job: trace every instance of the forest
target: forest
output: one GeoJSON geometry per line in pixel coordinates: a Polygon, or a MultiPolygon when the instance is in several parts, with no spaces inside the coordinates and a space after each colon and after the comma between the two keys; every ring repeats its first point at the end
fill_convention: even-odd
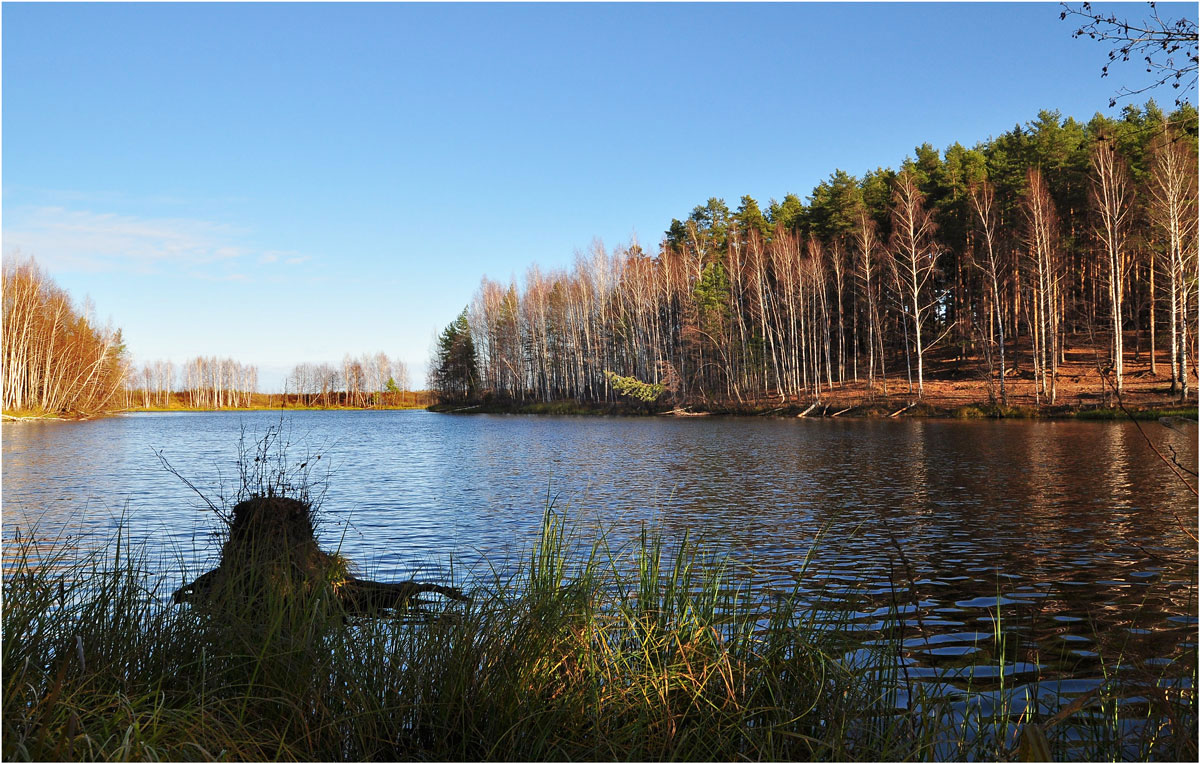
{"type": "Polygon", "coordinates": [[[1071,350],[1083,351],[1098,382],[1118,397],[1127,384],[1129,356],[1149,360],[1149,374],[1163,374],[1163,395],[1179,401],[1194,395],[1196,374],[1197,111],[1185,101],[1169,114],[1151,102],[1126,106],[1116,119],[1097,114],[1085,123],[1049,110],[969,149],[956,142],[940,152],[926,142],[895,169],[876,168],[857,177],[839,168],[814,188],[806,201],[791,193],[765,206],[744,195],[735,210],[716,197],[670,223],[655,254],[634,242],[608,251],[598,242],[576,257],[573,270],[544,271],[536,265],[507,285],[484,277],[471,303],[437,339],[429,383],[442,401],[493,399],[527,402],[616,400],[613,379],[632,379],[661,390],[674,405],[818,402],[835,390],[855,389],[865,400],[900,395],[919,401],[930,382],[930,355],[952,360],[986,402],[1007,404],[1017,378],[1039,406],[1054,405],[1059,399],[1060,369],[1071,350]]]}

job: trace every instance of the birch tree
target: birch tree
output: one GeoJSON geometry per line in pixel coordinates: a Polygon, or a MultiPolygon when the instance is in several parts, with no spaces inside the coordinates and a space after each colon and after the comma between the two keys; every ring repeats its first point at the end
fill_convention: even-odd
{"type": "Polygon", "coordinates": [[[1150,217],[1162,236],[1163,244],[1158,264],[1167,278],[1167,297],[1168,301],[1171,393],[1179,392],[1182,399],[1188,395],[1188,376],[1187,372],[1189,307],[1196,280],[1197,218],[1197,157],[1177,134],[1171,135],[1164,130],[1152,144],[1152,168],[1147,184],[1150,217]]]}
{"type": "Polygon", "coordinates": [[[995,202],[995,186],[985,179],[971,186],[969,191],[971,206],[982,236],[982,262],[975,261],[983,272],[991,294],[993,308],[992,313],[997,324],[999,356],[999,388],[1002,404],[1008,406],[1006,382],[1006,341],[1001,289],[1003,267],[997,241],[999,220],[995,202]]]}
{"type": "Polygon", "coordinates": [[[1023,195],[1021,207],[1025,222],[1026,244],[1030,266],[1030,279],[1032,298],[1030,302],[1031,328],[1035,373],[1039,378],[1035,383],[1036,389],[1048,396],[1051,404],[1055,404],[1057,389],[1056,384],[1059,353],[1058,348],[1058,288],[1059,280],[1057,242],[1057,215],[1042,173],[1035,168],[1028,168],[1026,190],[1023,195]]]}
{"type": "Polygon", "coordinates": [[[892,222],[893,226],[892,251],[897,274],[897,284],[912,333],[917,366],[918,398],[924,395],[924,344],[923,329],[935,298],[929,298],[929,282],[935,273],[940,251],[934,237],[936,228],[931,211],[926,209],[923,195],[918,189],[910,170],[906,167],[897,178],[892,197],[892,222]]]}
{"type": "Polygon", "coordinates": [[[1124,284],[1128,259],[1126,241],[1133,211],[1132,190],[1126,163],[1117,153],[1113,141],[1102,135],[1095,141],[1091,156],[1091,201],[1095,216],[1094,235],[1098,244],[1105,271],[1111,332],[1110,365],[1115,377],[1115,386],[1119,395],[1124,388],[1123,317],[1124,284]]]}

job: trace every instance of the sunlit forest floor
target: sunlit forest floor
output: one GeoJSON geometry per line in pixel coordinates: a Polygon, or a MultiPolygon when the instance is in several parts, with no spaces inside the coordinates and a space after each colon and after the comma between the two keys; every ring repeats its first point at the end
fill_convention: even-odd
{"type": "MultiPolygon", "coordinates": [[[[1006,359],[1005,391],[1009,407],[1047,414],[1066,414],[1097,409],[1119,409],[1114,389],[1115,380],[1104,352],[1082,347],[1068,350],[1058,368],[1053,404],[1035,375],[1029,350],[1026,345],[1006,359]]],[[[926,360],[926,376],[923,395],[919,396],[924,408],[950,413],[970,406],[992,406],[1002,403],[998,375],[988,375],[986,365],[981,359],[962,357],[951,347],[932,353],[926,360]]],[[[1189,400],[1181,403],[1178,392],[1171,394],[1169,355],[1160,349],[1152,371],[1149,352],[1126,353],[1124,380],[1119,402],[1129,409],[1195,407],[1196,376],[1189,373],[1189,400]]],[[[918,398],[915,372],[911,389],[902,364],[899,369],[889,368],[886,397],[882,384],[868,385],[860,367],[859,382],[850,381],[822,394],[822,401],[835,411],[848,407],[863,407],[875,403],[896,402],[894,410],[918,398]]]]}
{"type": "Polygon", "coordinates": [[[877,417],[900,416],[1121,418],[1128,414],[1151,417],[1167,414],[1196,415],[1196,374],[1189,368],[1189,395],[1185,401],[1172,389],[1169,352],[1159,348],[1152,370],[1148,349],[1138,350],[1137,337],[1127,334],[1123,388],[1118,397],[1105,349],[1075,344],[1065,353],[1055,376],[1053,401],[1035,371],[1028,342],[1007,349],[1004,397],[999,384],[999,358],[993,358],[992,372],[986,359],[955,346],[940,346],[926,353],[923,395],[919,391],[914,358],[911,387],[903,356],[887,358],[886,380],[877,375],[873,383],[868,381],[866,356],[859,356],[857,371],[851,358],[846,358],[845,381],[829,385],[823,378],[819,397],[809,393],[798,397],[764,396],[723,389],[693,391],[689,396],[665,396],[652,406],[625,402],[593,404],[565,401],[502,400],[485,394],[481,400],[442,403],[432,407],[437,411],[557,414],[731,414],[824,417],[877,417]]]}

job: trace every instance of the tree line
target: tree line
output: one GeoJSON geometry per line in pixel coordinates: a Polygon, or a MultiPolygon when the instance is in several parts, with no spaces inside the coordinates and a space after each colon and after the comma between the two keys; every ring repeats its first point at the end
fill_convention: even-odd
{"type": "MultiPolygon", "coordinates": [[[[127,407],[181,407],[197,409],[247,408],[265,405],[258,391],[259,370],[257,366],[238,362],[231,358],[199,357],[187,361],[178,371],[172,362],[160,360],[147,362],[126,377],[127,407]]],[[[347,353],[339,367],[329,363],[303,363],[295,365],[284,381],[284,391],[276,397],[280,404],[304,406],[369,408],[410,402],[407,366],[403,362],[379,352],[354,358],[347,353]]]]}
{"type": "Polygon", "coordinates": [[[175,364],[168,360],[146,361],[139,370],[132,369],[125,381],[127,407],[164,408],[175,406],[199,409],[247,408],[253,405],[253,397],[258,389],[258,368],[251,364],[243,364],[231,358],[197,357],[185,362],[178,371],[175,364]]]}
{"type": "Polygon", "coordinates": [[[488,394],[525,401],[612,401],[612,373],[663,385],[678,401],[815,400],[847,382],[863,382],[869,395],[924,394],[931,347],[977,364],[992,399],[1007,402],[1007,380],[1018,362],[1033,372],[1038,402],[1056,402],[1059,366],[1069,347],[1093,348],[1117,391],[1125,385],[1126,335],[1132,335],[1134,355],[1149,352],[1153,372],[1159,371],[1156,350],[1165,352],[1173,394],[1187,396],[1196,373],[1197,113],[1187,102],[1168,115],[1153,103],[1126,107],[1117,119],[1098,114],[1085,124],[1052,110],[968,149],[957,142],[940,152],[924,143],[895,170],[880,168],[856,177],[838,169],[815,187],[806,202],[792,193],[764,208],[747,195],[733,211],[717,197],[672,221],[654,255],[635,242],[608,252],[598,243],[576,258],[573,270],[545,271],[532,265],[520,283],[484,279],[468,308],[437,338],[429,382],[444,400],[488,394]]]}
{"type": "Polygon", "coordinates": [[[2,269],[3,326],[2,331],[2,398],[4,411],[59,413],[88,413],[103,410],[114,405],[126,374],[126,353],[120,331],[97,323],[89,306],[77,309],[67,293],[46,276],[32,259],[6,261],[2,269]]]}
{"type": "Polygon", "coordinates": [[[345,354],[339,367],[329,363],[306,363],[295,366],[287,382],[287,392],[297,395],[302,405],[339,406],[367,408],[392,404],[401,393],[409,392],[409,377],[406,364],[398,359],[391,359],[384,351],[373,354],[364,354],[356,358],[345,354]]]}

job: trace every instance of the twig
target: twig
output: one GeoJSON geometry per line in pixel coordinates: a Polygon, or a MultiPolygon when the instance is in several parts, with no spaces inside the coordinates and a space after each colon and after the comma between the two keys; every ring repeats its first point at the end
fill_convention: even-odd
{"type": "MultiPolygon", "coordinates": [[[[1178,460],[1178,454],[1175,450],[1174,447],[1169,444],[1167,446],[1173,455],[1171,461],[1182,471],[1194,477],[1198,476],[1197,472],[1181,464],[1178,460]]],[[[1167,427],[1170,429],[1175,429],[1173,428],[1167,427]]],[[[1162,421],[1160,417],[1160,422],[1162,421]]]]}
{"type": "Polygon", "coordinates": [[[230,523],[233,517],[225,512],[217,506],[187,478],[184,476],[167,460],[162,451],[153,451],[166,471],[173,475],[199,496],[212,511],[226,523],[230,523]]]}
{"type": "MultiPolygon", "coordinates": [[[[1153,452],[1170,468],[1172,472],[1194,496],[1200,497],[1200,493],[1175,466],[1172,462],[1165,457],[1153,443],[1140,424],[1130,413],[1124,405],[1120,391],[1108,378],[1107,374],[1098,367],[1103,384],[1108,384],[1114,392],[1118,406],[1133,423],[1153,452]]],[[[1168,510],[1172,515],[1180,529],[1195,543],[1198,539],[1197,535],[1191,532],[1174,511],[1168,510]]]]}
{"type": "MultiPolygon", "coordinates": [[[[1194,496],[1200,497],[1200,492],[1193,486],[1173,463],[1163,455],[1161,451],[1157,448],[1141,426],[1137,419],[1132,415],[1124,405],[1120,390],[1108,379],[1107,375],[1102,374],[1102,380],[1111,387],[1116,397],[1117,405],[1134,424],[1148,445],[1153,451],[1172,471],[1194,496]]],[[[1195,536],[1191,537],[1196,540],[1195,536]]]]}

